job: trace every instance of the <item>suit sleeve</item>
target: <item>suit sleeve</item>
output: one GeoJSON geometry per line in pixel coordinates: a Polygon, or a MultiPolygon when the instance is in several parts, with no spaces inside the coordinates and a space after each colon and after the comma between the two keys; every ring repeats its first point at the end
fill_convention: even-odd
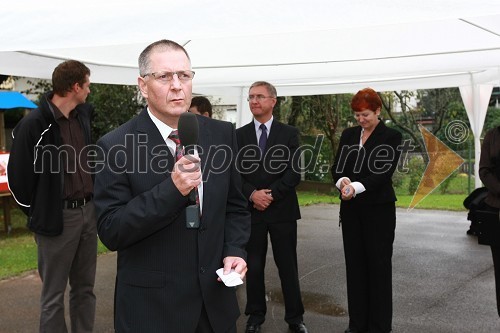
{"type": "MultiPolygon", "coordinates": [[[[386,142],[376,147],[382,154],[383,166],[377,165],[378,166],[369,165],[369,169],[380,170],[377,172],[370,172],[364,177],[356,180],[363,184],[367,191],[378,189],[381,185],[390,181],[393,174],[397,167],[399,158],[401,153],[398,147],[401,144],[402,136],[400,132],[395,130],[391,130],[386,142]]],[[[370,154],[369,164],[371,164],[374,159],[373,157],[378,155],[373,150],[370,154]]]]}
{"type": "Polygon", "coordinates": [[[494,161],[500,162],[500,153],[496,156],[492,156],[492,151],[500,149],[500,142],[496,143],[494,141],[494,135],[493,131],[498,131],[496,128],[492,131],[490,131],[485,135],[481,151],[479,167],[479,176],[481,180],[487,189],[496,196],[500,196],[500,175],[496,175],[500,167],[500,166],[494,164],[494,161]]]}
{"type": "Polygon", "coordinates": [[[171,177],[165,177],[161,182],[141,193],[135,193],[133,189],[138,187],[137,183],[145,181],[146,177],[157,177],[161,175],[141,174],[130,174],[126,169],[132,165],[126,163],[126,158],[134,154],[113,154],[113,144],[102,139],[97,142],[98,148],[99,162],[96,174],[94,191],[95,195],[95,204],[97,213],[98,233],[102,243],[111,250],[122,250],[150,236],[174,221],[179,215],[189,200],[179,192],[173,183],[171,177]]]}
{"type": "MultiPolygon", "coordinates": [[[[226,213],[224,230],[225,234],[225,240],[224,244],[223,257],[232,256],[240,257],[246,260],[247,255],[245,249],[247,243],[250,236],[250,231],[251,223],[250,214],[247,208],[247,201],[241,190],[242,186],[242,179],[236,167],[236,156],[234,156],[231,163],[229,191],[227,199],[226,213]]],[[[238,148],[235,131],[233,126],[229,123],[231,130],[230,134],[232,138],[232,147],[233,151],[237,152],[238,148]]]]}
{"type": "Polygon", "coordinates": [[[339,168],[340,159],[342,147],[346,146],[346,131],[344,130],[341,135],[337,150],[331,170],[331,171],[333,182],[335,185],[339,179],[343,177],[344,177],[342,170],[342,168],[339,168]]]}
{"type": "Polygon", "coordinates": [[[37,143],[36,137],[40,137],[41,133],[35,126],[35,122],[28,119],[24,119],[14,128],[12,146],[7,167],[8,184],[9,188],[12,193],[14,198],[19,205],[20,209],[27,215],[29,214],[32,197],[36,186],[38,177],[34,170],[35,166],[35,146],[37,143]]]}
{"type": "MultiPolygon", "coordinates": [[[[247,201],[250,200],[250,197],[255,190],[257,190],[256,186],[255,186],[246,179],[248,177],[242,176],[250,172],[243,167],[243,160],[247,157],[245,157],[247,153],[251,152],[248,145],[245,144],[245,135],[244,131],[245,127],[236,130],[237,142],[237,160],[236,162],[238,167],[238,171],[242,174],[241,178],[243,194],[247,201]]],[[[251,167],[252,169],[256,167],[258,162],[258,158],[254,155],[254,162],[251,167]]]]}

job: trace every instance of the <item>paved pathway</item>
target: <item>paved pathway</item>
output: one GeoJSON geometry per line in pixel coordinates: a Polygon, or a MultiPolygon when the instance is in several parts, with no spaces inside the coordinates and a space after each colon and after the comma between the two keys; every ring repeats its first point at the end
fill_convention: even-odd
{"type": "MultiPolygon", "coordinates": [[[[500,333],[500,322],[496,310],[492,261],[489,247],[478,245],[476,238],[466,235],[469,223],[464,212],[451,212],[416,210],[408,211],[399,209],[393,260],[394,333],[453,333],[468,332],[500,333]]],[[[311,333],[342,332],[347,327],[348,319],[346,312],[345,270],[341,234],[338,224],[338,205],[314,205],[302,208],[303,219],[299,223],[298,256],[302,293],[306,310],[305,321],[311,333]]],[[[39,312],[38,303],[40,284],[38,276],[34,273],[18,278],[0,281],[0,333],[36,332],[39,312]]],[[[112,332],[113,297],[116,254],[99,255],[96,290],[97,300],[96,333],[112,332]]],[[[287,327],[283,320],[284,310],[277,272],[269,249],[266,282],[269,302],[267,318],[261,333],[287,333],[287,327]]],[[[244,288],[238,288],[240,306],[244,307],[245,297],[244,288]]],[[[244,332],[245,317],[241,316],[238,322],[239,332],[244,332]]]]}

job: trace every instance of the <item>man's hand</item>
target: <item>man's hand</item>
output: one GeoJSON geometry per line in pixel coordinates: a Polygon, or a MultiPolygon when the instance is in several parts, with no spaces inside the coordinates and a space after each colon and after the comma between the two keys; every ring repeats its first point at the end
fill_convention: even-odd
{"type": "Polygon", "coordinates": [[[263,211],[269,207],[273,200],[270,189],[262,189],[254,192],[252,196],[253,207],[260,211],[263,211]]]}
{"type": "Polygon", "coordinates": [[[202,181],[202,177],[200,167],[200,159],[192,155],[185,155],[178,160],[175,164],[172,173],[172,180],[174,184],[183,196],[187,196],[191,191],[193,189],[197,187],[202,181]]]}
{"type": "MultiPolygon", "coordinates": [[[[240,274],[240,279],[244,279],[245,276],[248,269],[247,264],[245,260],[239,257],[235,257],[229,256],[223,259],[224,266],[223,269],[223,273],[225,274],[229,274],[233,268],[236,273],[240,274]]],[[[217,281],[221,281],[220,277],[217,281]]]]}

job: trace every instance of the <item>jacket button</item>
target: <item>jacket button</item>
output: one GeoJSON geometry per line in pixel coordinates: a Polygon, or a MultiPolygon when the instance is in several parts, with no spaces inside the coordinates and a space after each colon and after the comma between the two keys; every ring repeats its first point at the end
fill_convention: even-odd
{"type": "Polygon", "coordinates": [[[203,267],[200,268],[200,273],[203,274],[206,272],[206,269],[203,267]]]}

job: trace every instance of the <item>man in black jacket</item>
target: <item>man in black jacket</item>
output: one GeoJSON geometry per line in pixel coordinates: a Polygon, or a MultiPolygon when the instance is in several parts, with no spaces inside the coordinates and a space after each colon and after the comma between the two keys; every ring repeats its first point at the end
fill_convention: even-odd
{"type": "Polygon", "coordinates": [[[88,146],[91,142],[90,125],[91,106],[84,104],[90,91],[90,70],[83,64],[77,61],[70,60],[57,65],[52,76],[53,91],[42,97],[39,107],[20,121],[13,133],[13,142],[8,165],[8,183],[13,196],[23,211],[28,217],[28,228],[34,232],[38,250],[38,270],[43,283],[41,297],[40,332],[67,332],[64,311],[64,295],[68,279],[71,287],[69,302],[70,308],[71,332],[93,332],[95,309],[95,296],[93,292],[95,278],[97,242],[96,223],[93,201],[93,181],[87,158],[88,146]]]}
{"type": "Polygon", "coordinates": [[[238,129],[236,133],[239,147],[238,162],[243,181],[243,192],[248,201],[248,207],[251,213],[252,222],[250,239],[247,246],[248,258],[247,289],[247,302],[245,313],[248,317],[246,329],[246,333],[257,333],[265,319],[266,310],[264,272],[269,234],[271,239],[274,259],[279,271],[285,304],[285,320],[293,332],[308,333],[303,321],[304,310],[299,285],[296,248],[297,242],[297,220],[301,218],[295,187],[300,183],[300,164],[299,134],[297,129],[273,119],[273,110],[277,95],[275,87],[268,82],[258,81],[251,85],[248,99],[250,108],[254,118],[252,122],[238,129]]]}

